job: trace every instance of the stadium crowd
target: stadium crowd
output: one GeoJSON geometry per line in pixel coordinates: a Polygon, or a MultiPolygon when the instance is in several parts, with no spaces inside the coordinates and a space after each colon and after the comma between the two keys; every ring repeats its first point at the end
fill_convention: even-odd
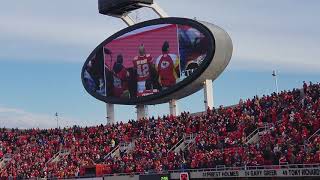
{"type": "Polygon", "coordinates": [[[7,155],[11,157],[10,161],[0,168],[0,177],[15,177],[22,178],[45,177],[68,177],[84,175],[84,167],[93,167],[97,165],[102,165],[104,174],[156,171],[156,172],[179,169],[213,168],[217,166],[226,166],[230,167],[289,164],[305,164],[320,163],[320,135],[311,136],[320,128],[320,84],[304,83],[303,88],[260,97],[255,96],[253,99],[241,100],[238,105],[231,107],[220,107],[216,109],[209,109],[201,115],[193,115],[185,112],[178,116],[166,116],[155,118],[143,119],[110,125],[83,128],[76,126],[71,128],[42,130],[38,129],[21,130],[0,128],[0,159],[7,155]],[[177,143],[181,143],[184,137],[193,137],[186,148],[177,152],[172,151],[177,143]],[[247,137],[259,127],[264,127],[256,141],[249,143],[247,137]],[[111,156],[113,150],[117,150],[120,144],[131,144],[133,148],[127,149],[120,148],[118,155],[111,156]]]}
{"type": "Polygon", "coordinates": [[[290,92],[285,91],[279,94],[274,94],[260,98],[256,97],[254,99],[239,103],[239,105],[233,108],[221,108],[217,110],[210,111],[198,121],[194,121],[197,127],[198,137],[197,135],[195,146],[188,149],[184,152],[188,162],[192,162],[189,167],[194,168],[202,168],[215,167],[216,165],[237,166],[250,166],[280,164],[290,163],[288,164],[320,163],[319,150],[319,145],[308,142],[308,137],[320,128],[320,115],[319,86],[318,84],[307,86],[305,83],[302,97],[300,90],[296,89],[290,92]],[[245,138],[253,129],[264,126],[265,123],[268,128],[261,136],[259,142],[252,144],[245,143],[245,138]]]}

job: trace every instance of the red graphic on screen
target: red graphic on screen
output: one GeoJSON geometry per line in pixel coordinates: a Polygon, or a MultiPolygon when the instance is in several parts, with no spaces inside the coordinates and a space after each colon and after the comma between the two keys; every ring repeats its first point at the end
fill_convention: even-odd
{"type": "Polygon", "coordinates": [[[180,75],[179,62],[179,50],[178,29],[178,25],[160,25],[150,26],[138,29],[125,34],[105,45],[103,50],[104,56],[106,87],[107,96],[124,97],[137,97],[150,95],[158,92],[162,89],[176,84],[176,80],[180,75]],[[126,69],[128,72],[126,76],[121,78],[113,74],[118,74],[114,71],[121,69],[126,69]],[[124,84],[124,83],[129,85],[127,89],[114,86],[124,84]],[[162,65],[168,63],[168,68],[162,65]],[[161,64],[159,64],[159,59],[161,59],[161,64]],[[167,55],[171,59],[166,58],[167,55]]]}
{"type": "MultiPolygon", "coordinates": [[[[178,48],[177,25],[166,25],[155,29],[148,30],[151,26],[139,30],[144,32],[138,32],[134,34],[125,35],[119,38],[112,41],[104,46],[111,51],[113,57],[115,57],[119,54],[122,54],[124,60],[123,64],[126,68],[133,67],[133,61],[135,57],[139,55],[139,46],[143,44],[145,48],[146,54],[151,54],[149,55],[156,58],[162,54],[162,46],[165,41],[168,41],[170,45],[170,52],[174,54],[178,54],[178,48]]],[[[109,55],[105,55],[105,63],[108,67],[112,67],[115,62],[111,62],[109,55]]]]}

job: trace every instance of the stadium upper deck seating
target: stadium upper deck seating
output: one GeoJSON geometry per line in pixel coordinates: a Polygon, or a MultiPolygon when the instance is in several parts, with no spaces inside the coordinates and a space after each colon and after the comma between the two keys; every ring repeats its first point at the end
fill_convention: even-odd
{"type": "Polygon", "coordinates": [[[176,117],[172,116],[144,119],[111,125],[81,128],[76,126],[71,128],[42,130],[38,129],[21,130],[0,128],[0,158],[5,154],[11,154],[11,161],[0,170],[0,177],[9,177],[9,176],[26,178],[39,177],[69,177],[83,174],[81,167],[86,166],[93,166],[97,164],[104,164],[104,174],[172,170],[176,169],[203,168],[214,167],[220,165],[231,166],[281,164],[286,163],[291,164],[300,163],[305,164],[320,163],[320,138],[316,135],[308,140],[310,136],[320,128],[320,84],[305,83],[302,90],[296,89],[266,96],[246,100],[233,107],[221,108],[209,110],[201,115],[193,116],[185,112],[176,117]],[[194,142],[187,148],[176,153],[169,150],[182,139],[184,135],[193,134],[195,138],[194,142]],[[120,156],[114,157],[106,156],[121,142],[132,142],[136,145],[131,151],[121,152],[120,156]],[[257,128],[265,125],[267,122],[269,129],[260,135],[260,141],[250,144],[246,142],[246,137],[257,128]],[[66,155],[53,160],[61,150],[67,151],[66,155]]]}

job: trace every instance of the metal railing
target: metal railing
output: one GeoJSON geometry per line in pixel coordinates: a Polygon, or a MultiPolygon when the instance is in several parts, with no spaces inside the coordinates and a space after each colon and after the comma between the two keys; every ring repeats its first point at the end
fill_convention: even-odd
{"type": "Polygon", "coordinates": [[[45,164],[46,167],[49,163],[50,163],[56,158],[59,156],[60,152],[57,152],[57,153],[53,155],[54,156],[50,158],[45,164]]]}
{"type": "Polygon", "coordinates": [[[168,152],[170,152],[174,150],[184,142],[184,137],[180,139],[168,152]]]}
{"type": "Polygon", "coordinates": [[[181,147],[179,146],[183,144],[181,143],[185,143],[185,145],[183,149],[187,148],[190,145],[197,135],[198,134],[194,133],[192,134],[185,134],[184,133],[183,138],[180,139],[168,152],[174,151],[176,148],[181,147]]]}
{"type": "Polygon", "coordinates": [[[0,162],[0,172],[1,174],[3,170],[5,170],[8,163],[9,162],[10,162],[13,157],[13,155],[8,153],[4,155],[0,162]]]}
{"type": "Polygon", "coordinates": [[[311,142],[309,141],[316,136],[320,135],[320,127],[316,132],[311,135],[307,140],[307,142],[311,142]]]}
{"type": "Polygon", "coordinates": [[[195,139],[198,134],[194,133],[190,135],[189,138],[188,142],[185,146],[185,149],[188,149],[190,146],[195,144],[195,139]]]}
{"type": "Polygon", "coordinates": [[[120,145],[117,145],[116,147],[111,150],[113,151],[110,151],[105,157],[104,155],[104,159],[108,159],[106,158],[111,157],[111,155],[117,151],[119,149],[120,145]]]}
{"type": "Polygon", "coordinates": [[[249,144],[248,143],[256,134],[266,131],[270,130],[270,126],[271,127],[274,125],[271,123],[263,123],[265,124],[261,127],[259,127],[256,129],[245,138],[245,144],[249,144]]]}
{"type": "Polygon", "coordinates": [[[108,174],[103,175],[105,176],[130,176],[135,175],[154,174],[162,174],[171,173],[190,172],[194,172],[213,171],[223,171],[242,170],[262,170],[267,169],[265,170],[272,169],[289,169],[308,168],[320,168],[320,164],[286,164],[282,165],[278,164],[280,165],[274,165],[254,166],[247,166],[231,167],[227,167],[223,165],[217,166],[215,168],[211,168],[191,169],[182,169],[176,170],[162,171],[158,172],[154,170],[146,171],[148,172],[136,173],[122,173],[108,174]]]}
{"type": "Polygon", "coordinates": [[[57,153],[53,155],[53,157],[48,160],[45,164],[46,167],[49,163],[55,162],[59,162],[61,157],[63,157],[70,154],[70,150],[68,149],[62,149],[57,152],[57,153]]]}

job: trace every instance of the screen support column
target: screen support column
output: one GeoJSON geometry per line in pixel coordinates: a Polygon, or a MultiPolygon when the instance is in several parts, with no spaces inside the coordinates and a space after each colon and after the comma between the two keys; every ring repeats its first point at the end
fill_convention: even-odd
{"type": "Polygon", "coordinates": [[[212,80],[208,79],[204,81],[204,96],[205,112],[208,108],[212,109],[214,105],[213,98],[213,85],[212,80]]]}
{"type": "Polygon", "coordinates": [[[140,6],[145,7],[151,8],[157,15],[161,18],[169,17],[167,13],[155,2],[154,3],[150,5],[139,3],[140,6]]]}
{"type": "Polygon", "coordinates": [[[145,118],[147,115],[147,106],[145,105],[138,105],[136,106],[137,112],[137,120],[142,119],[140,118],[145,118]]]}
{"type": "MultiPolygon", "coordinates": [[[[151,9],[161,18],[169,17],[167,13],[156,3],[154,1],[154,3],[150,5],[140,3],[137,5],[140,5],[142,7],[146,7],[151,9]]],[[[129,13],[125,13],[125,14],[118,16],[113,16],[121,19],[129,26],[131,26],[137,23],[129,16],[129,13]]]]}
{"type": "Polygon", "coordinates": [[[125,22],[127,26],[131,26],[137,23],[127,14],[125,14],[119,17],[120,18],[125,22]]]}
{"type": "MultiPolygon", "coordinates": [[[[115,119],[114,104],[112,104],[106,103],[107,117],[107,124],[113,124],[115,123],[115,119]]],[[[135,24],[135,22],[128,14],[130,13],[127,13],[121,16],[115,16],[115,17],[119,18],[125,22],[127,26],[131,26],[135,24]]],[[[137,112],[138,114],[138,109],[137,112]]]]}
{"type": "Polygon", "coordinates": [[[178,114],[177,100],[173,99],[172,100],[171,99],[169,103],[170,115],[177,116],[178,114]]]}
{"type": "Polygon", "coordinates": [[[115,115],[114,110],[114,104],[106,103],[107,118],[106,116],[107,120],[107,124],[114,124],[115,122],[115,118],[114,113],[115,115]]]}
{"type": "MultiPolygon", "coordinates": [[[[137,112],[136,110],[137,116],[137,120],[142,119],[140,118],[145,118],[147,115],[147,106],[145,105],[138,105],[136,106],[137,112]]],[[[129,26],[131,26],[137,23],[127,14],[124,14],[126,15],[122,15],[120,18],[129,26]]]]}

